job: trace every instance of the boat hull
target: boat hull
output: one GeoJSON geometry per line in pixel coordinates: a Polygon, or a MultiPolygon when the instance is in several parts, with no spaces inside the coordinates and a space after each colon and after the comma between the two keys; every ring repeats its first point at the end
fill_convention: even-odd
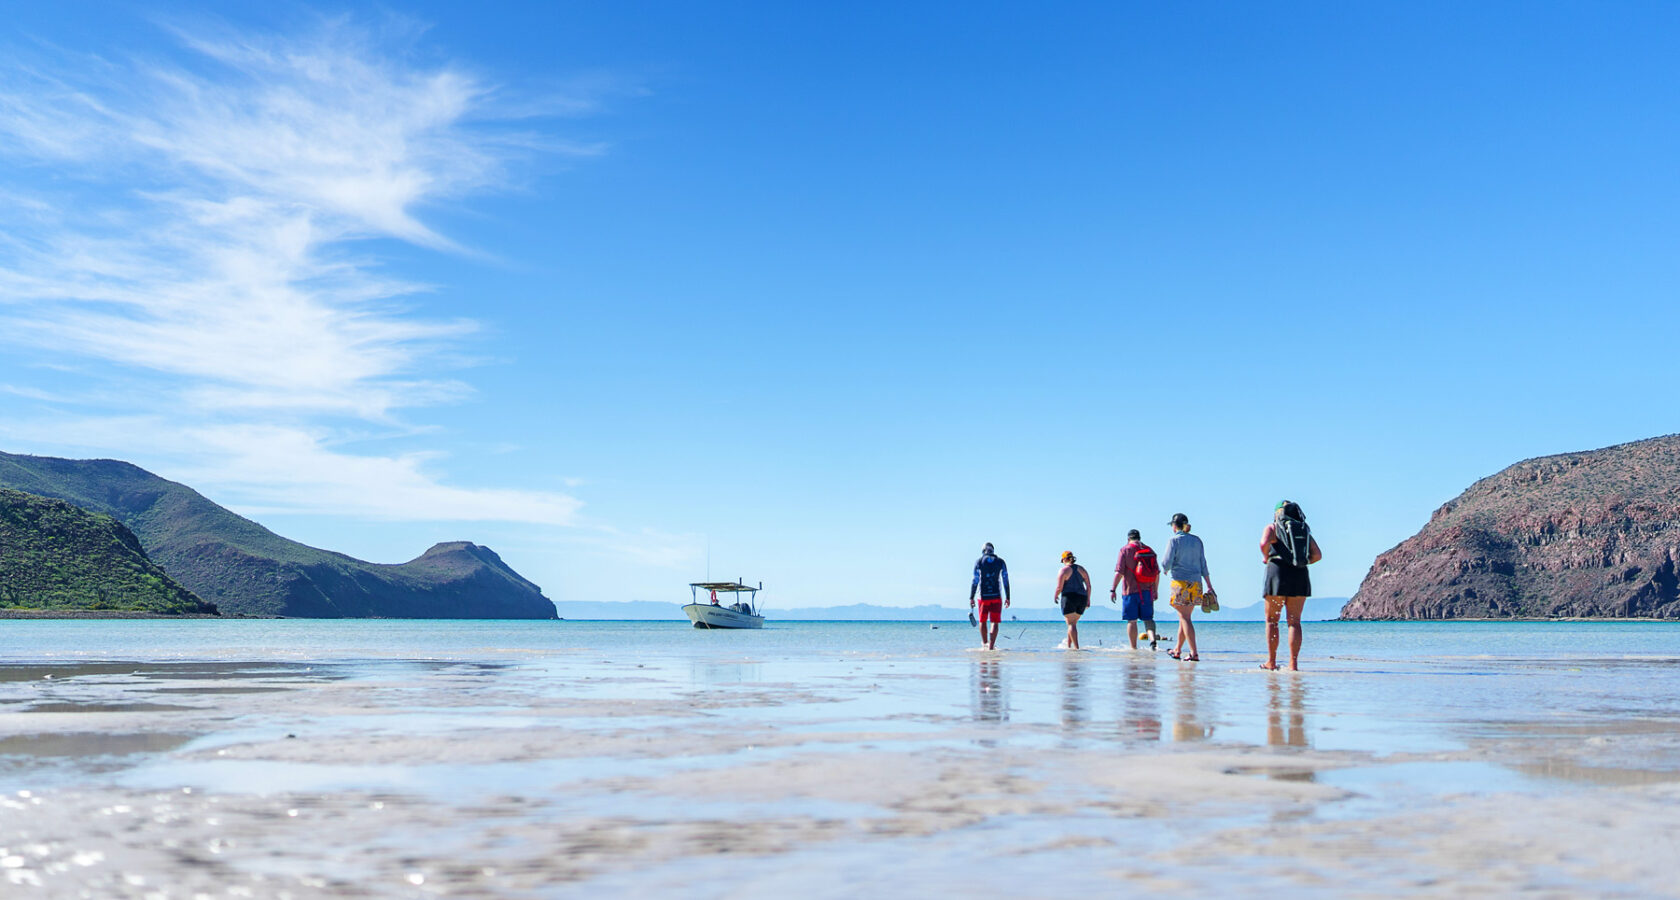
{"type": "Polygon", "coordinates": [[[763,627],[764,617],[742,612],[718,605],[696,603],[684,606],[683,610],[691,620],[696,628],[747,629],[758,629],[763,627]]]}

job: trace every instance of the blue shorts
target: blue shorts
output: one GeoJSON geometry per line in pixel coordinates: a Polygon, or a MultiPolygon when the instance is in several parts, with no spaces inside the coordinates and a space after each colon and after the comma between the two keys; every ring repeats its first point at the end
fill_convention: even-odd
{"type": "Polygon", "coordinates": [[[1138,593],[1124,595],[1122,599],[1122,619],[1128,621],[1134,621],[1140,619],[1147,621],[1154,621],[1153,603],[1156,598],[1156,592],[1152,589],[1144,588],[1138,593]]]}

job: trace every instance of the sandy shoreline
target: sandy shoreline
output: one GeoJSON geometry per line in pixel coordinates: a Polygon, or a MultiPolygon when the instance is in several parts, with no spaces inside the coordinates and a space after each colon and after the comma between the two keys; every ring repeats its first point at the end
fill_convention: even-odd
{"type": "MultiPolygon", "coordinates": [[[[472,659],[310,661],[107,660],[0,666],[0,884],[35,887],[43,897],[389,897],[918,895],[1051,896],[1166,890],[1230,895],[1389,896],[1418,893],[1560,896],[1672,893],[1673,805],[1680,800],[1680,722],[1628,713],[1582,720],[1511,706],[1430,713],[1431,704],[1368,711],[1343,699],[1365,682],[1395,683],[1368,663],[1323,661],[1313,677],[1256,673],[1248,660],[1181,665],[1144,653],[907,654],[827,652],[779,659],[674,657],[583,649],[549,654],[487,653],[472,659]],[[1422,728],[1419,709],[1443,723],[1422,728]]],[[[1520,693],[1551,669],[1480,675],[1520,693]]],[[[1407,677],[1420,688],[1439,676],[1426,667],[1407,677]]]]}

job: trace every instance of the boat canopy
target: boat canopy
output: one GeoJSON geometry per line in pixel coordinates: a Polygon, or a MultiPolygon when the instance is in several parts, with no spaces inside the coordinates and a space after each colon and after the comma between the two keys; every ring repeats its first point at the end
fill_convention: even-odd
{"type": "Polygon", "coordinates": [[[691,588],[702,590],[730,593],[746,592],[754,593],[762,588],[755,587],[736,582],[702,582],[690,584],[691,588]]]}

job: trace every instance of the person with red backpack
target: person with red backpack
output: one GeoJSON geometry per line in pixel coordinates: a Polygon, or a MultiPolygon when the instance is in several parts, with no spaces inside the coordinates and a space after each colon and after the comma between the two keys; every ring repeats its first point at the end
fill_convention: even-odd
{"type": "Polygon", "coordinates": [[[1155,552],[1141,541],[1140,531],[1132,528],[1128,533],[1128,542],[1120,552],[1111,589],[1111,603],[1115,602],[1116,593],[1120,593],[1122,617],[1127,623],[1127,633],[1132,649],[1137,649],[1139,639],[1138,622],[1141,618],[1146,624],[1144,635],[1149,642],[1151,650],[1156,650],[1158,636],[1153,607],[1159,580],[1160,569],[1155,552]]]}

